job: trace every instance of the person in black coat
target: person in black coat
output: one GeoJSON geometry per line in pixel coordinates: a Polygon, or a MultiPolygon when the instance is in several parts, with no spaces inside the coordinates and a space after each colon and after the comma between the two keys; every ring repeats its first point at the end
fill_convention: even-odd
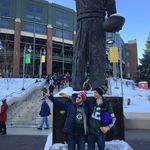
{"type": "Polygon", "coordinates": [[[49,95],[53,95],[54,89],[54,85],[52,84],[50,84],[48,90],[49,88],[49,95]]]}
{"type": "MultiPolygon", "coordinates": [[[[64,131],[67,135],[68,150],[75,150],[75,146],[77,143],[78,149],[79,150],[84,150],[85,144],[86,134],[87,136],[88,131],[88,127],[87,123],[88,117],[88,106],[85,101],[86,101],[86,94],[85,92],[81,92],[78,94],[74,95],[75,97],[75,101],[71,100],[73,99],[69,99],[66,101],[60,101],[60,100],[56,98],[51,95],[50,94],[49,99],[61,110],[65,110],[67,114],[66,113],[66,118],[64,127],[64,131]]],[[[69,98],[65,93],[60,93],[60,95],[64,97],[69,98]]]]}

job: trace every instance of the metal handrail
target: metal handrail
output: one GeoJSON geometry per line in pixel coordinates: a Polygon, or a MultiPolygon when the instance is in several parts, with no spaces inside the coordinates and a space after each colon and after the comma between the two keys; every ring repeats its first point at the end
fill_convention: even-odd
{"type": "MultiPolygon", "coordinates": [[[[1,99],[7,98],[12,95],[15,94],[21,94],[25,91],[20,91],[22,92],[13,92],[9,94],[3,98],[1,99]]],[[[32,84],[25,88],[28,89],[34,84],[36,83],[32,83],[32,84]]]]}

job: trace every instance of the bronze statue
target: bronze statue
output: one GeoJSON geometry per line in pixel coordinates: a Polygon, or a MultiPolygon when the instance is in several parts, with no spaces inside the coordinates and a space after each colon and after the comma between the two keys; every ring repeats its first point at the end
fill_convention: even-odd
{"type": "Polygon", "coordinates": [[[89,62],[89,66],[90,76],[92,88],[95,88],[100,86],[104,84],[105,80],[105,66],[106,50],[105,46],[106,38],[106,32],[115,32],[120,30],[124,22],[124,18],[123,17],[113,16],[115,17],[110,17],[111,15],[116,13],[116,5],[115,0],[76,0],[77,20],[77,25],[76,38],[75,45],[73,53],[73,57],[72,78],[72,86],[74,90],[81,90],[82,88],[83,83],[85,79],[85,73],[87,64],[87,60],[89,62]],[[105,19],[107,15],[108,20],[105,23],[105,19]]]}

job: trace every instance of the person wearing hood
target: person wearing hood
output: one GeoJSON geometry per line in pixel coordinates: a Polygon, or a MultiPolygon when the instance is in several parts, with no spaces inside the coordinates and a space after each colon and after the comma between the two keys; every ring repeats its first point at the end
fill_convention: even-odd
{"type": "Polygon", "coordinates": [[[61,110],[65,110],[67,114],[66,113],[66,118],[64,128],[64,132],[66,133],[67,137],[68,150],[75,150],[75,146],[77,143],[78,150],[84,150],[86,136],[88,132],[87,119],[88,121],[88,106],[86,103],[86,92],[82,91],[83,92],[77,93],[72,95],[72,98],[70,98],[67,94],[63,93],[60,93],[61,96],[65,98],[67,98],[67,100],[63,101],[61,101],[55,97],[51,96],[49,96],[49,99],[61,110]]]}
{"type": "Polygon", "coordinates": [[[3,99],[2,102],[1,108],[0,111],[1,109],[0,114],[0,131],[1,135],[3,135],[7,134],[6,130],[6,126],[7,114],[8,106],[6,102],[6,99],[3,99]]]}
{"type": "Polygon", "coordinates": [[[89,128],[88,145],[88,150],[95,150],[95,143],[97,143],[98,149],[99,150],[104,150],[105,148],[105,136],[106,134],[115,123],[116,119],[114,114],[113,111],[112,106],[104,99],[103,94],[104,92],[101,87],[100,89],[99,87],[97,88],[95,88],[93,92],[94,92],[94,95],[95,99],[94,103],[90,109],[89,108],[90,112],[89,128]]]}

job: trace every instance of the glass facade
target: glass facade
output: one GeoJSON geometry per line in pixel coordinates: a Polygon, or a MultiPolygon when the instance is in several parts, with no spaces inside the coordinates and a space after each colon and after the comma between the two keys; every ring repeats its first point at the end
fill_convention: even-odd
{"type": "Polygon", "coordinates": [[[56,20],[55,25],[58,27],[63,28],[67,28],[65,29],[70,28],[70,19],[71,19],[69,14],[59,11],[56,11],[55,18],[56,16],[56,20]]]}
{"type": "Polygon", "coordinates": [[[43,7],[41,6],[39,6],[30,2],[28,3],[27,4],[25,8],[26,15],[25,16],[27,20],[36,21],[38,21],[39,23],[39,21],[43,22],[43,7]]]}
{"type": "Polygon", "coordinates": [[[72,40],[73,38],[73,31],[72,33],[73,27],[73,16],[72,14],[59,9],[54,9],[53,12],[54,12],[53,15],[53,27],[54,25],[53,35],[57,37],[63,38],[68,40],[72,40]]]}
{"type": "Polygon", "coordinates": [[[2,43],[3,49],[0,50],[0,72],[4,77],[8,76],[8,77],[12,75],[13,65],[13,56],[14,40],[14,35],[8,34],[0,33],[0,39],[2,43]]]}
{"type": "Polygon", "coordinates": [[[45,13],[46,12],[43,5],[32,3],[34,2],[27,1],[25,4],[25,5],[22,16],[23,16],[23,20],[22,29],[25,31],[35,33],[42,34],[46,34],[46,25],[47,21],[45,13]]]}
{"type": "Polygon", "coordinates": [[[73,39],[73,35],[72,32],[61,29],[59,29],[55,28],[53,31],[53,35],[57,37],[62,38],[69,40],[72,40],[73,39]]]}
{"type": "Polygon", "coordinates": [[[10,7],[10,0],[1,0],[2,3],[0,4],[4,7],[10,7]]]}
{"type": "Polygon", "coordinates": [[[0,19],[0,28],[10,28],[10,20],[9,19],[1,18],[0,19]]]}
{"type": "Polygon", "coordinates": [[[10,15],[10,9],[8,8],[2,8],[1,11],[1,16],[9,17],[10,15]]]}
{"type": "MultiPolygon", "coordinates": [[[[46,1],[36,0],[0,0],[0,28],[4,29],[12,29],[15,31],[15,20],[17,21],[16,26],[21,25],[21,31],[26,31],[21,33],[20,40],[20,47],[16,50],[20,50],[20,60],[19,64],[15,63],[19,66],[19,71],[17,74],[22,77],[23,59],[23,52],[24,46],[30,44],[32,48],[31,57],[31,64],[25,66],[27,76],[38,76],[39,72],[39,61],[40,63],[39,52],[43,46],[47,51],[47,39],[44,38],[47,36],[44,36],[37,38],[34,33],[42,34],[43,35],[47,35],[47,26],[52,25],[53,36],[65,39],[66,40],[73,40],[74,26],[74,16],[75,12],[72,10],[61,6],[56,4],[50,4],[46,1]],[[33,33],[28,38],[27,32],[33,33]]],[[[67,45],[67,43],[73,43],[68,41],[61,42],[51,41],[56,42],[53,46],[53,66],[55,66],[53,69],[58,65],[54,65],[59,63],[59,70],[53,70],[53,72],[58,71],[63,73],[62,67],[64,63],[64,71],[70,71],[72,66],[72,55],[73,44],[67,45]],[[65,57],[62,59],[63,55],[65,57]]],[[[15,32],[9,32],[12,33],[4,39],[0,38],[6,47],[5,51],[7,55],[0,55],[0,66],[5,66],[5,68],[0,68],[0,72],[6,73],[8,69],[12,74],[13,69],[13,65],[15,65],[13,59],[14,51],[14,44],[15,46],[14,40],[15,32]],[[11,43],[6,44],[11,34],[13,37],[11,43]],[[10,60],[10,63],[6,63],[7,60],[10,60]]],[[[46,74],[47,67],[45,62],[43,65],[43,75],[47,75],[46,74]]]]}
{"type": "Polygon", "coordinates": [[[14,27],[13,25],[12,16],[13,18],[12,7],[11,3],[12,5],[12,0],[1,0],[0,3],[0,28],[8,28],[12,29],[14,27]]]}
{"type": "MultiPolygon", "coordinates": [[[[23,72],[22,67],[23,69],[23,52],[25,45],[27,49],[28,49],[30,45],[32,50],[30,54],[31,54],[31,60],[30,64],[27,64],[26,67],[26,76],[31,77],[32,77],[33,73],[33,66],[34,68],[34,73],[35,75],[33,76],[39,77],[39,72],[40,56],[40,50],[41,48],[45,48],[46,50],[46,40],[42,39],[38,39],[38,38],[35,39],[35,43],[33,43],[33,39],[32,37],[22,36],[21,37],[21,45],[20,50],[21,48],[20,63],[20,76],[22,76],[23,72]],[[34,52],[34,45],[35,47],[35,55],[34,52]],[[33,62],[35,62],[34,66],[33,63],[33,62]]],[[[43,73],[41,74],[46,75],[46,63],[43,63],[43,73]]]]}
{"type": "Polygon", "coordinates": [[[24,31],[35,33],[42,34],[46,34],[46,25],[40,24],[33,22],[31,22],[23,21],[22,27],[24,31]]]}

